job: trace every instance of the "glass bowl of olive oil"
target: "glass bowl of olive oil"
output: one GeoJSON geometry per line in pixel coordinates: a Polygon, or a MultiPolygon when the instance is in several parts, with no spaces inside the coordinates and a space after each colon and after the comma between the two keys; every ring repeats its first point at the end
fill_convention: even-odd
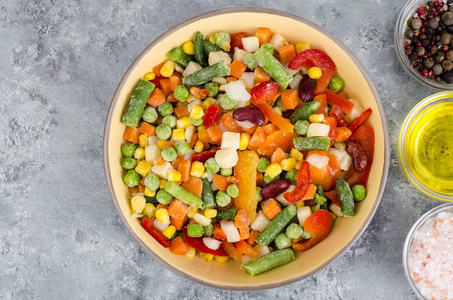
{"type": "Polygon", "coordinates": [[[420,102],[412,109],[406,118],[401,129],[399,137],[399,157],[402,168],[406,176],[413,185],[425,194],[434,198],[445,201],[453,201],[453,92],[446,91],[431,95],[420,102]]]}

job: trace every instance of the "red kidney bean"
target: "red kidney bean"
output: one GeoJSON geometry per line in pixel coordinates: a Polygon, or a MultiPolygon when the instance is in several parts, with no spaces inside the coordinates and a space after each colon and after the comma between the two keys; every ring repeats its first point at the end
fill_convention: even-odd
{"type": "Polygon", "coordinates": [[[264,186],[261,191],[261,196],[265,199],[274,198],[281,193],[287,190],[290,184],[288,181],[281,179],[270,183],[264,186]]]}
{"type": "Polygon", "coordinates": [[[307,76],[304,76],[301,80],[299,84],[298,94],[299,94],[300,99],[304,102],[308,102],[313,100],[314,96],[314,91],[317,85],[317,80],[311,78],[307,76]]]}
{"type": "Polygon", "coordinates": [[[265,120],[264,116],[261,111],[255,108],[249,107],[242,107],[234,110],[233,114],[233,118],[238,121],[248,121],[252,123],[258,125],[263,125],[265,120]]]}
{"type": "Polygon", "coordinates": [[[347,145],[347,150],[348,154],[352,157],[352,160],[354,168],[357,172],[362,172],[367,166],[367,157],[365,152],[363,148],[359,143],[354,141],[350,141],[347,145]]]}

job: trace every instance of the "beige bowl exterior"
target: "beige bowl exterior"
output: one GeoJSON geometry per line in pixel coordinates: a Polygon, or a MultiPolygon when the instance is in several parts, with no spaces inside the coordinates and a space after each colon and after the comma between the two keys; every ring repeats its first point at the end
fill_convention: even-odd
{"type": "Polygon", "coordinates": [[[277,287],[309,277],[326,266],[341,255],[357,240],[371,220],[379,204],[385,186],[389,161],[389,140],[386,120],[380,98],[370,78],[356,57],[338,40],[318,26],[299,17],[275,10],[248,7],[225,9],[212,12],[191,19],[169,30],[147,47],[131,66],[120,83],[112,101],[106,123],[104,137],[104,164],[107,183],[114,203],[124,223],[132,235],[151,256],[168,268],[180,275],[199,283],[217,288],[233,290],[259,290],[277,287]],[[258,27],[270,27],[273,33],[280,33],[292,44],[302,41],[310,42],[313,48],[324,50],[337,65],[338,71],[345,83],[347,92],[351,98],[360,99],[365,107],[369,107],[374,111],[366,123],[374,128],[376,139],[374,160],[368,185],[368,198],[358,205],[355,218],[337,218],[329,236],[320,244],[306,252],[296,252],[297,259],[291,263],[254,277],[245,274],[238,263],[231,259],[227,263],[205,262],[198,257],[190,259],[184,256],[173,255],[169,250],[162,247],[142,228],[138,220],[131,218],[128,189],[122,180],[123,172],[120,163],[122,157],[120,149],[123,142],[122,137],[125,127],[120,121],[135,85],[140,78],[154,66],[164,61],[169,50],[192,38],[197,29],[207,36],[220,31],[233,32],[244,31],[253,35],[258,27]]]}

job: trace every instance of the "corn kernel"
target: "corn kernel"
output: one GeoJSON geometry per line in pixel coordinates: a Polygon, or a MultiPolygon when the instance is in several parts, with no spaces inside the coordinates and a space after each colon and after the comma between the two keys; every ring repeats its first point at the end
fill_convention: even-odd
{"type": "Polygon", "coordinates": [[[145,186],[145,190],[144,192],[145,196],[152,197],[154,197],[156,193],[155,189],[154,191],[153,191],[149,189],[146,187],[145,186]]]}
{"type": "Polygon", "coordinates": [[[282,172],[282,168],[281,168],[280,164],[274,163],[268,166],[266,170],[266,174],[272,178],[276,177],[277,176],[282,172]]]}
{"type": "Polygon", "coordinates": [[[294,169],[296,165],[296,160],[294,158],[290,157],[291,158],[284,159],[280,162],[282,170],[286,171],[290,171],[294,169]]]}
{"type": "Polygon", "coordinates": [[[193,247],[189,246],[189,250],[186,254],[187,257],[193,258],[195,256],[196,252],[196,251],[193,247]]]}
{"type": "Polygon", "coordinates": [[[322,76],[322,72],[321,68],[317,67],[311,67],[308,71],[308,75],[309,77],[314,79],[318,79],[322,76]]]}
{"type": "Polygon", "coordinates": [[[168,181],[164,179],[161,179],[160,181],[159,188],[161,189],[165,189],[166,185],[168,181]]]}
{"type": "Polygon", "coordinates": [[[153,217],[155,212],[155,206],[151,203],[146,203],[145,207],[142,213],[147,216],[149,217],[153,217]]]}
{"type": "Polygon", "coordinates": [[[211,97],[207,97],[203,102],[203,107],[206,111],[211,105],[216,103],[216,99],[215,99],[211,97]]]}
{"type": "Polygon", "coordinates": [[[219,85],[219,91],[225,91],[225,85],[227,84],[223,84],[219,85]]]}
{"type": "Polygon", "coordinates": [[[167,60],[161,68],[160,71],[160,75],[164,77],[169,77],[173,74],[175,67],[175,63],[171,60],[167,60]]]}
{"type": "Polygon", "coordinates": [[[201,119],[203,117],[204,113],[203,109],[201,107],[197,106],[193,106],[190,113],[190,117],[194,119],[201,119]]]}
{"type": "Polygon", "coordinates": [[[181,180],[181,173],[175,170],[169,170],[167,174],[168,180],[170,181],[174,181],[176,182],[181,180]]]}
{"type": "Polygon", "coordinates": [[[240,145],[239,150],[246,150],[248,146],[250,139],[250,134],[246,133],[241,133],[240,136],[240,145]]]}
{"type": "Polygon", "coordinates": [[[220,263],[224,263],[228,261],[229,257],[227,256],[216,256],[215,255],[214,260],[220,263]]]}
{"type": "Polygon", "coordinates": [[[297,161],[302,161],[303,159],[303,154],[298,150],[294,148],[290,151],[290,156],[296,160],[297,161]]]}
{"type": "Polygon", "coordinates": [[[193,217],[197,212],[198,214],[198,208],[194,206],[190,205],[188,208],[187,212],[187,216],[190,218],[194,218],[193,217]]]}
{"type": "Polygon", "coordinates": [[[177,120],[176,125],[177,129],[185,129],[193,125],[191,124],[190,119],[187,115],[186,117],[183,117],[177,120]]]}
{"type": "Polygon", "coordinates": [[[216,217],[217,215],[217,211],[216,209],[208,208],[204,210],[204,216],[211,219],[216,217]]]}
{"type": "Polygon", "coordinates": [[[140,147],[144,147],[143,148],[147,146],[148,146],[149,142],[148,141],[148,137],[146,135],[142,134],[139,137],[139,143],[140,147]]]}
{"type": "Polygon", "coordinates": [[[214,258],[214,256],[215,255],[211,254],[200,252],[200,256],[206,261],[204,262],[211,262],[214,258]]]}
{"type": "Polygon", "coordinates": [[[311,49],[311,45],[308,43],[304,42],[300,42],[296,44],[296,53],[299,54],[299,53],[304,51],[308,49],[311,49]]]}
{"type": "Polygon", "coordinates": [[[138,163],[135,169],[135,171],[141,175],[142,177],[146,177],[151,170],[152,166],[151,163],[143,160],[138,163]]]}
{"type": "Polygon", "coordinates": [[[156,144],[161,150],[166,147],[166,142],[168,141],[161,139],[159,139],[156,144]]]}
{"type": "Polygon", "coordinates": [[[204,146],[202,142],[201,141],[197,141],[195,144],[194,149],[195,152],[200,153],[203,151],[204,146]]]}
{"type": "Polygon", "coordinates": [[[156,76],[155,77],[155,73],[151,72],[149,72],[145,74],[143,78],[145,80],[149,80],[147,81],[154,80],[156,76]]]}
{"type": "Polygon", "coordinates": [[[309,121],[313,123],[320,123],[324,121],[324,114],[313,114],[309,116],[309,121]]]}
{"type": "Polygon", "coordinates": [[[191,170],[190,175],[193,176],[198,177],[200,178],[203,174],[205,170],[204,164],[198,161],[194,161],[191,166],[191,170]]]}
{"type": "Polygon", "coordinates": [[[140,148],[142,147],[138,148],[137,148],[134,153],[134,158],[137,159],[144,159],[145,157],[145,152],[144,148],[140,148]]]}
{"type": "Polygon", "coordinates": [[[168,238],[168,239],[172,239],[170,238],[175,234],[176,230],[175,226],[171,225],[169,226],[163,231],[162,230],[162,234],[168,238]]]}
{"type": "Polygon", "coordinates": [[[146,199],[142,196],[133,196],[130,201],[131,203],[131,207],[134,213],[139,213],[140,215],[143,211],[146,205],[146,199]]]}
{"type": "Polygon", "coordinates": [[[178,141],[186,140],[185,139],[185,133],[184,129],[174,129],[172,133],[172,139],[177,142],[178,141]]]}
{"type": "Polygon", "coordinates": [[[183,51],[187,54],[192,55],[194,54],[194,43],[192,41],[188,41],[184,43],[182,47],[183,51]]]}
{"type": "Polygon", "coordinates": [[[301,166],[302,162],[303,161],[297,161],[296,164],[295,169],[299,170],[301,166]]]}
{"type": "Polygon", "coordinates": [[[212,35],[209,37],[209,41],[214,44],[215,44],[215,39],[214,35],[212,35]]]}
{"type": "Polygon", "coordinates": [[[189,95],[186,101],[188,102],[186,103],[190,103],[196,99],[198,99],[191,94],[189,94],[189,95]]]}
{"type": "Polygon", "coordinates": [[[167,209],[163,208],[161,208],[156,211],[155,212],[155,216],[157,220],[163,224],[169,223],[170,219],[167,209]]]}
{"type": "Polygon", "coordinates": [[[297,208],[302,207],[305,205],[303,200],[301,200],[297,202],[296,201],[295,205],[297,208]]]}
{"type": "Polygon", "coordinates": [[[332,218],[334,221],[337,217],[337,215],[332,212],[330,212],[332,216],[332,218]]]}

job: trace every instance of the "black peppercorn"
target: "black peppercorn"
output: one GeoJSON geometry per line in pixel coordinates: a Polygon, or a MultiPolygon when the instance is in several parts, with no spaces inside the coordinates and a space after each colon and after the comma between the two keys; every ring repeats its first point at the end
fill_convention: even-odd
{"type": "Polygon", "coordinates": [[[447,25],[452,25],[453,23],[453,12],[449,11],[442,14],[442,21],[447,25]]]}
{"type": "Polygon", "coordinates": [[[453,61],[453,50],[448,50],[446,54],[446,59],[452,61],[453,61]]]}
{"type": "Polygon", "coordinates": [[[451,43],[452,39],[452,35],[448,33],[444,33],[443,35],[442,33],[441,40],[442,44],[447,45],[451,43]]]}
{"type": "Polygon", "coordinates": [[[422,41],[422,46],[426,48],[427,47],[429,46],[430,42],[430,40],[429,39],[425,39],[423,40],[422,41]]]}
{"type": "Polygon", "coordinates": [[[411,23],[411,27],[416,30],[420,29],[422,26],[422,21],[419,19],[412,19],[411,23]]]}
{"type": "Polygon", "coordinates": [[[434,34],[434,30],[431,28],[427,28],[426,30],[426,34],[429,35],[430,35],[434,34]]]}
{"type": "Polygon", "coordinates": [[[443,75],[443,79],[445,83],[449,84],[453,83],[453,72],[449,71],[451,72],[448,72],[443,75]]]}
{"type": "MultiPolygon", "coordinates": [[[[433,29],[437,29],[439,24],[439,21],[438,20],[433,18],[434,19],[429,20],[428,25],[429,27],[433,29]]],[[[414,25],[414,20],[417,20],[415,19],[411,22],[412,28],[417,29],[419,29],[421,26],[419,28],[415,28],[414,25]]],[[[421,25],[421,20],[420,23],[421,25]]]]}
{"type": "Polygon", "coordinates": [[[432,69],[435,75],[440,75],[443,71],[443,69],[441,65],[439,64],[435,64],[432,69]]]}
{"type": "Polygon", "coordinates": [[[416,54],[419,56],[423,56],[426,52],[425,48],[420,46],[421,47],[417,47],[416,50],[416,54]]]}
{"type": "Polygon", "coordinates": [[[453,62],[449,60],[445,60],[442,62],[442,66],[443,70],[447,71],[447,72],[452,70],[453,68],[453,62]]]}
{"type": "Polygon", "coordinates": [[[433,58],[431,57],[429,57],[425,59],[424,58],[423,63],[424,67],[428,68],[428,69],[433,67],[434,63],[435,63],[433,58]]]}
{"type": "Polygon", "coordinates": [[[438,64],[442,63],[445,59],[445,53],[441,51],[437,52],[434,56],[434,59],[435,63],[439,63],[438,64]]]}
{"type": "Polygon", "coordinates": [[[408,28],[405,32],[405,33],[406,38],[410,38],[409,39],[413,37],[414,33],[412,29],[408,28]]]}

